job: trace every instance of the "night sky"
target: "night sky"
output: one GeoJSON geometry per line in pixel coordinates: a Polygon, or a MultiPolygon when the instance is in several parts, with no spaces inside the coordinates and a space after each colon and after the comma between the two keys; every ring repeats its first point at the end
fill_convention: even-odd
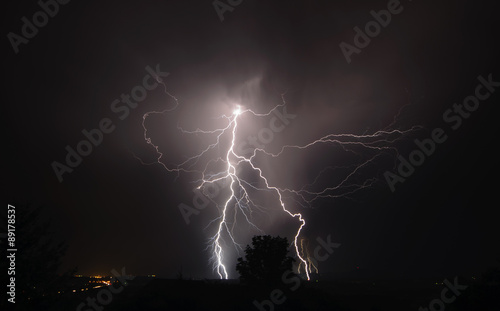
{"type": "MultiPolygon", "coordinates": [[[[305,207],[289,198],[290,209],[302,213],[307,223],[300,235],[315,245],[317,236],[342,244],[328,260],[319,264],[320,272],[332,277],[350,277],[359,267],[366,275],[379,278],[410,278],[449,275],[476,275],[493,266],[500,255],[500,232],[497,194],[498,176],[498,116],[494,107],[499,101],[499,87],[458,125],[456,119],[446,121],[442,114],[474,93],[481,77],[500,82],[497,12],[489,1],[401,1],[398,14],[348,62],[339,44],[354,44],[355,27],[362,29],[374,18],[369,11],[387,10],[389,1],[243,1],[220,18],[211,0],[166,1],[72,1],[63,5],[27,43],[19,44],[17,54],[9,40],[8,33],[22,34],[23,15],[29,19],[42,8],[34,1],[15,1],[3,10],[3,78],[4,88],[2,121],[7,142],[3,144],[3,204],[17,205],[19,214],[26,205],[44,206],[45,216],[52,220],[55,237],[69,244],[62,271],[77,266],[80,274],[108,274],[114,269],[137,275],[153,274],[169,278],[180,273],[195,278],[218,278],[209,261],[211,254],[206,248],[216,226],[205,227],[220,214],[212,203],[185,222],[178,205],[192,205],[198,174],[168,172],[160,165],[143,165],[159,158],[153,147],[144,140],[143,117],[146,112],[168,110],[177,104],[165,89],[179,101],[176,110],[150,116],[145,123],[153,143],[159,147],[165,165],[180,162],[213,142],[213,136],[182,134],[177,128],[210,130],[225,124],[221,114],[230,116],[236,105],[263,114],[286,101],[286,112],[295,116],[265,147],[268,152],[278,152],[283,145],[303,145],[330,133],[369,134],[389,127],[402,131],[418,127],[393,144],[404,159],[417,148],[413,140],[430,138],[434,129],[442,128],[447,137],[415,172],[391,191],[384,176],[385,171],[397,172],[398,157],[385,157],[356,175],[356,182],[371,181],[370,187],[336,198],[322,198],[305,207]],[[59,182],[52,165],[56,161],[64,165],[68,146],[75,148],[85,137],[81,131],[95,129],[107,117],[113,130],[59,182]],[[126,113],[113,111],[113,102],[142,83],[150,68],[162,71],[162,82],[126,113]]],[[[258,158],[274,186],[299,188],[314,181],[322,168],[351,165],[369,154],[350,155],[334,145],[323,145],[273,158],[258,158]]],[[[292,238],[300,223],[282,212],[271,195],[257,199],[270,210],[268,215],[257,213],[256,220],[266,233],[292,238]]],[[[241,115],[241,140],[269,125],[270,118],[241,115]]],[[[343,177],[331,171],[318,180],[318,187],[334,186],[343,177]]],[[[257,232],[240,227],[241,244],[246,245],[257,232]]],[[[235,254],[227,256],[229,276],[237,279],[235,254]]],[[[128,107],[121,102],[114,109],[128,107]]]]}

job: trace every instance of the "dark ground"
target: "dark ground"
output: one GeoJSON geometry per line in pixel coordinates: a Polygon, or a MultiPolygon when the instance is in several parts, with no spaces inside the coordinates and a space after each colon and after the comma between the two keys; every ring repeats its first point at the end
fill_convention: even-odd
{"type": "MultiPolygon", "coordinates": [[[[111,303],[102,310],[259,310],[254,304],[254,300],[264,305],[264,300],[269,300],[273,290],[279,289],[284,293],[278,298],[287,297],[282,304],[266,307],[260,310],[336,310],[368,311],[417,310],[421,307],[428,308],[432,300],[440,298],[442,290],[446,287],[443,283],[444,279],[408,280],[375,280],[302,282],[298,289],[293,290],[293,284],[279,284],[275,286],[265,285],[256,287],[241,285],[238,281],[200,280],[182,280],[160,279],[138,277],[133,280],[119,293],[113,295],[111,303]]],[[[459,278],[458,284],[468,286],[453,303],[445,304],[445,310],[499,310],[500,305],[497,298],[500,291],[499,272],[493,272],[481,279],[459,278]]],[[[65,294],[57,296],[57,302],[46,310],[76,310],[78,305],[86,301],[87,297],[97,298],[102,288],[87,291],[65,294]]],[[[453,283],[454,277],[446,278],[453,283]]],[[[39,306],[35,310],[45,310],[39,306]]],[[[92,309],[80,308],[87,311],[92,309]]],[[[447,293],[450,299],[452,294],[447,293]]]]}

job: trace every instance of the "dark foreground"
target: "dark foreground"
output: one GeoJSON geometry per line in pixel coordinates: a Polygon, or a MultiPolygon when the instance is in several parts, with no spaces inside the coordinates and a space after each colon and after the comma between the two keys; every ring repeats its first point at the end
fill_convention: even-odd
{"type": "Polygon", "coordinates": [[[453,277],[447,278],[449,285],[457,282],[459,288],[449,288],[442,280],[396,281],[317,281],[286,284],[282,283],[276,286],[247,286],[235,281],[201,280],[174,280],[136,277],[118,292],[108,296],[107,287],[59,294],[52,298],[45,298],[32,308],[17,306],[19,310],[77,310],[81,311],[146,310],[273,310],[349,310],[358,311],[425,310],[420,307],[438,311],[442,303],[447,311],[459,310],[500,310],[500,288],[498,275],[494,275],[488,279],[482,281],[460,278],[455,281],[453,277]],[[434,303],[434,309],[429,305],[434,303]],[[92,307],[93,300],[96,307],[92,307]]]}

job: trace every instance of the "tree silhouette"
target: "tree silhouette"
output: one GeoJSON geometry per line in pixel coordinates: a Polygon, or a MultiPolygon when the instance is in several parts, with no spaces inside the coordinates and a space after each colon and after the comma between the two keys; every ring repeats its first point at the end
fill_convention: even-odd
{"type": "Polygon", "coordinates": [[[272,237],[268,235],[263,236],[254,236],[252,239],[252,248],[248,244],[245,250],[245,259],[240,257],[236,266],[236,270],[240,273],[240,278],[243,282],[250,283],[259,283],[263,282],[270,283],[279,282],[286,271],[291,271],[293,262],[296,260],[288,255],[288,248],[289,244],[286,237],[272,237]]]}

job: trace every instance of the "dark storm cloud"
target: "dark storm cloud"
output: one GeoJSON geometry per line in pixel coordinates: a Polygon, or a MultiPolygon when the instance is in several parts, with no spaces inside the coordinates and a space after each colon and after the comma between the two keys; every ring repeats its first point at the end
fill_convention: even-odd
{"type": "MultiPolygon", "coordinates": [[[[284,144],[303,144],[329,133],[362,133],[386,127],[404,104],[410,104],[399,117],[398,129],[418,124],[431,129],[441,124],[443,110],[472,91],[477,75],[493,72],[492,60],[498,51],[489,35],[492,10],[484,2],[475,6],[468,2],[401,2],[404,8],[379,35],[348,64],[338,44],[353,41],[354,29],[374,19],[369,11],[387,9],[387,1],[244,1],[220,20],[211,1],[142,1],[70,2],[15,55],[6,36],[4,40],[8,99],[5,110],[9,149],[5,162],[10,192],[7,200],[28,201],[51,206],[59,229],[70,245],[65,266],[80,266],[82,273],[106,272],[123,267],[132,273],[174,276],[182,264],[186,275],[212,276],[204,249],[209,232],[202,230],[218,214],[211,205],[186,224],[177,206],[193,202],[193,176],[170,174],[157,165],[143,167],[131,152],[148,162],[156,160],[154,149],[143,140],[142,116],[150,110],[162,110],[174,104],[159,86],[122,121],[110,112],[110,104],[143,80],[145,67],[158,65],[170,75],[164,79],[168,91],[180,101],[178,110],[148,118],[147,126],[153,142],[159,146],[168,163],[178,162],[207,143],[203,136],[187,137],[177,129],[211,129],[224,123],[214,117],[231,113],[235,104],[263,113],[282,103],[281,94],[285,94],[287,112],[297,116],[264,147],[274,153],[284,144]],[[117,127],[61,185],[49,164],[65,156],[64,146],[77,144],[83,137],[80,131],[97,127],[101,118],[113,118],[117,127]]],[[[315,208],[304,210],[310,225],[303,232],[311,239],[330,234],[343,246],[335,255],[342,259],[327,261],[321,269],[347,274],[357,263],[385,273],[414,275],[423,272],[430,275],[459,268],[462,262],[471,262],[465,270],[474,270],[492,257],[486,241],[494,241],[491,219],[471,210],[480,196],[487,195],[486,173],[493,159],[490,151],[483,153],[494,132],[490,104],[485,104],[469,123],[395,195],[382,186],[350,200],[317,201],[315,208]],[[456,260],[459,239],[470,242],[471,252],[456,260]]],[[[313,181],[321,164],[336,164],[338,153],[319,148],[308,153],[290,154],[285,161],[261,160],[273,183],[296,186],[313,181]]],[[[4,20],[10,31],[20,31],[23,16],[30,16],[40,8],[36,4],[15,3],[4,20]]],[[[291,234],[298,224],[274,212],[265,225],[270,232],[291,234]]],[[[241,127],[243,140],[269,126],[269,120],[244,116],[241,127]]]]}

